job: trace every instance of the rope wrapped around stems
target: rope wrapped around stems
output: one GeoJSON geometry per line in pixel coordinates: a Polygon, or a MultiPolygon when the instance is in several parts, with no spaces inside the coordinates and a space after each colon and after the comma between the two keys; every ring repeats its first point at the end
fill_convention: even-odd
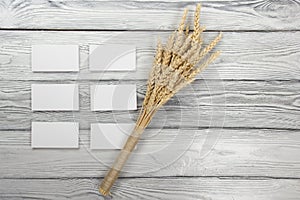
{"type": "Polygon", "coordinates": [[[198,3],[194,17],[194,31],[189,33],[189,27],[186,23],[186,20],[188,11],[186,8],[178,28],[169,38],[165,46],[158,42],[156,54],[151,73],[149,77],[146,94],[144,99],[142,108],[136,123],[135,127],[124,146],[120,152],[113,165],[105,177],[100,186],[99,190],[102,195],[106,196],[110,194],[110,190],[129,157],[131,153],[134,149],[146,127],[147,127],[157,110],[162,106],[181,89],[195,80],[195,77],[220,55],[220,51],[210,53],[220,40],[222,35],[221,33],[207,46],[203,48],[203,41],[202,34],[206,27],[201,27],[199,22],[201,5],[198,3]]]}

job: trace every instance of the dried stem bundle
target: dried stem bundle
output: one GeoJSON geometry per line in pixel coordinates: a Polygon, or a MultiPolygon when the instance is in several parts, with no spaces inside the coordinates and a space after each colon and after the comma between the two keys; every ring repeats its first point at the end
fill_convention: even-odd
{"type": "Polygon", "coordinates": [[[161,42],[158,42],[156,55],[155,58],[148,82],[146,93],[142,108],[134,129],[109,172],[108,173],[101,184],[99,190],[104,196],[108,195],[112,186],[118,177],[119,173],[125,164],[130,154],[133,150],[145,128],[147,127],[157,110],[162,106],[181,89],[195,80],[196,75],[198,74],[213,61],[218,57],[220,53],[219,51],[209,54],[220,40],[222,35],[221,33],[208,45],[202,48],[203,41],[202,34],[206,27],[201,27],[199,22],[201,5],[198,4],[195,12],[194,21],[194,31],[190,33],[188,24],[186,26],[186,21],[188,10],[185,10],[177,31],[174,32],[169,38],[165,46],[162,46],[161,42]]]}

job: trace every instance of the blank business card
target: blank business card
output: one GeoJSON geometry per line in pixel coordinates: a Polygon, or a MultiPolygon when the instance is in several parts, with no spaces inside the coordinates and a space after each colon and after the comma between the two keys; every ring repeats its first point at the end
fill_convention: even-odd
{"type": "Polygon", "coordinates": [[[137,108],[136,86],[134,85],[94,85],[92,86],[91,87],[91,110],[93,111],[114,110],[136,110],[137,108]]]}
{"type": "Polygon", "coordinates": [[[89,48],[89,67],[91,71],[134,71],[136,68],[136,47],[132,45],[122,45],[107,44],[103,45],[90,45],[89,48]]]}
{"type": "Polygon", "coordinates": [[[31,142],[32,148],[78,148],[79,146],[78,142],[79,140],[79,124],[75,122],[32,122],[32,129],[31,142]]]}
{"type": "Polygon", "coordinates": [[[64,72],[79,71],[79,49],[78,45],[33,45],[32,48],[32,54],[31,59],[32,71],[37,72],[64,72]]]}
{"type": "Polygon", "coordinates": [[[79,96],[78,85],[76,84],[32,84],[31,88],[32,110],[35,111],[44,111],[48,110],[57,111],[66,111],[79,110],[79,96]]]}
{"type": "Polygon", "coordinates": [[[93,149],[122,149],[128,137],[131,133],[131,132],[134,128],[135,124],[105,124],[98,123],[94,124],[91,124],[91,139],[90,148],[93,149]]]}

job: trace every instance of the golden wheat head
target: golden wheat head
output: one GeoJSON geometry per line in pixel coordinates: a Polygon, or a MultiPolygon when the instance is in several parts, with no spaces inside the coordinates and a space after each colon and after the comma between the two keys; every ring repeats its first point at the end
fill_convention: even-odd
{"type": "Polygon", "coordinates": [[[197,75],[219,56],[220,52],[218,51],[211,53],[211,52],[221,39],[221,33],[209,44],[203,48],[203,39],[202,34],[205,29],[206,28],[200,25],[200,13],[201,5],[198,3],[194,16],[194,21],[193,32],[189,31],[189,25],[186,24],[188,11],[189,10],[185,9],[182,19],[176,31],[171,34],[165,45],[162,45],[160,41],[158,42],[156,54],[153,64],[152,70],[149,77],[146,94],[140,114],[137,120],[135,128],[127,140],[123,148],[119,154],[112,167],[107,174],[101,184],[99,190],[104,196],[108,195],[111,188],[118,177],[119,174],[130,154],[134,149],[140,137],[144,130],[148,125],[157,110],[169,100],[178,91],[193,81],[197,75]]]}

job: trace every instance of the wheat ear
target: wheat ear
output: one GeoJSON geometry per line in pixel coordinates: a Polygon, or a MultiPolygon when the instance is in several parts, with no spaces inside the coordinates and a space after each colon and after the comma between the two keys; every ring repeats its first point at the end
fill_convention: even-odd
{"type": "Polygon", "coordinates": [[[117,179],[128,158],[138,142],[141,135],[144,131],[159,108],[162,106],[181,89],[195,80],[196,76],[218,57],[220,53],[220,50],[210,54],[212,50],[219,42],[223,34],[219,34],[210,44],[203,48],[202,42],[203,44],[202,33],[206,28],[200,26],[200,13],[201,5],[198,3],[194,17],[194,31],[190,33],[189,28],[186,24],[187,14],[188,12],[186,8],[177,30],[171,34],[165,46],[158,42],[156,54],[153,64],[152,70],[149,77],[147,88],[143,104],[134,129],[128,139],[126,143],[116,159],[113,165],[102,182],[99,189],[100,193],[105,196],[110,194],[110,190],[114,183],[117,179]]]}

